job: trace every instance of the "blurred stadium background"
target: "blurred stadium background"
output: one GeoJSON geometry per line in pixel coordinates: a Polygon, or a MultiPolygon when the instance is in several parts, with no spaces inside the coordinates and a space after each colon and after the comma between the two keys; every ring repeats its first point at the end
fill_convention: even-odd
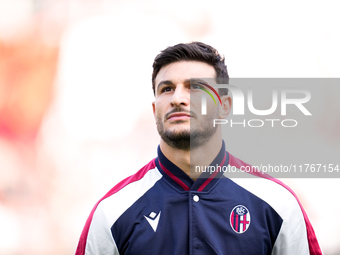
{"type": "MultiPolygon", "coordinates": [[[[153,120],[151,104],[152,100],[151,77],[153,58],[165,47],[181,42],[202,41],[212,45],[225,55],[230,75],[234,77],[339,77],[340,41],[337,1],[233,1],[186,1],[126,0],[0,0],[0,254],[73,254],[86,219],[94,203],[115,184],[123,178],[133,173],[155,156],[159,138],[153,120]]],[[[336,179],[286,179],[287,183],[297,192],[310,218],[325,254],[331,255],[340,254],[339,234],[340,224],[337,220],[340,210],[337,197],[340,191],[340,182],[336,179]]],[[[328,117],[333,125],[320,129],[318,134],[330,146],[330,150],[340,155],[340,110],[337,93],[330,93],[319,102],[330,107],[337,107],[339,115],[328,117]]]]}

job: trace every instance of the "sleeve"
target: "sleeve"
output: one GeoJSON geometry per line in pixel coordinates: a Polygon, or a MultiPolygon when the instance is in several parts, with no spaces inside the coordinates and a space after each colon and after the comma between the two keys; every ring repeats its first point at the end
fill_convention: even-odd
{"type": "Polygon", "coordinates": [[[315,233],[306,213],[304,209],[298,199],[295,193],[287,186],[280,181],[276,179],[272,179],[272,180],[286,189],[288,193],[287,197],[282,204],[284,206],[276,206],[276,209],[282,217],[283,221],[279,234],[274,245],[272,254],[275,255],[304,254],[317,255],[321,255],[323,254],[317,240],[315,233]]]}
{"type": "Polygon", "coordinates": [[[106,216],[102,207],[101,204],[97,204],[92,210],[90,215],[87,220],[79,241],[75,255],[104,255],[110,254],[115,255],[119,255],[118,249],[111,233],[111,226],[110,222],[106,216]]]}
{"type": "Polygon", "coordinates": [[[264,201],[275,210],[282,220],[282,224],[279,232],[276,238],[272,251],[272,255],[290,255],[294,254],[303,255],[323,255],[312,226],[304,209],[293,191],[279,180],[272,178],[236,178],[232,180],[264,201]]]}
{"type": "Polygon", "coordinates": [[[135,174],[123,180],[111,189],[93,208],[87,220],[79,241],[75,255],[119,255],[119,252],[111,230],[112,227],[116,221],[127,209],[153,186],[162,176],[155,166],[155,160],[153,159],[150,163],[143,167],[135,174]]]}
{"type": "Polygon", "coordinates": [[[294,254],[309,255],[321,255],[322,253],[316,238],[312,227],[307,217],[303,212],[297,200],[293,199],[291,201],[287,200],[285,202],[285,207],[281,209],[279,213],[282,217],[283,221],[282,225],[273,248],[272,255],[289,255],[294,254]]]}
{"type": "MultiPolygon", "coordinates": [[[[323,254],[317,240],[315,233],[306,213],[299,200],[293,190],[279,180],[258,171],[250,172],[250,174],[257,178],[247,178],[233,179],[233,181],[237,183],[260,198],[265,201],[279,214],[283,221],[281,228],[274,245],[272,253],[274,255],[290,255],[294,254],[305,255],[321,255],[323,254]]],[[[250,169],[254,169],[250,165],[229,154],[230,158],[229,164],[238,168],[239,169],[243,166],[250,166],[250,169]]]]}

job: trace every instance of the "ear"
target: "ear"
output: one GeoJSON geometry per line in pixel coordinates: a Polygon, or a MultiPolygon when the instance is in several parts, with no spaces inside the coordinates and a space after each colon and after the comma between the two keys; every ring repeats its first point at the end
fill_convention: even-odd
{"type": "Polygon", "coordinates": [[[231,110],[232,104],[232,99],[229,95],[225,95],[221,97],[222,104],[221,108],[220,106],[219,115],[220,119],[226,119],[228,116],[231,110]]]}
{"type": "Polygon", "coordinates": [[[155,102],[152,102],[152,105],[154,117],[156,120],[155,107],[155,102]]]}

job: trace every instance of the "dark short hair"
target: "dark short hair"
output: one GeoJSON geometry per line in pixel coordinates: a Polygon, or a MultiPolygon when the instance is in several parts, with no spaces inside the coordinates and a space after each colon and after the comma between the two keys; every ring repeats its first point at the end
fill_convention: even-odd
{"type": "MultiPolygon", "coordinates": [[[[155,95],[155,79],[158,73],[162,67],[167,65],[171,63],[182,61],[198,61],[206,63],[214,67],[216,74],[216,79],[217,83],[221,83],[222,79],[225,82],[229,77],[226,64],[224,56],[220,55],[217,50],[209,45],[205,44],[201,42],[192,42],[184,44],[183,43],[173,46],[169,47],[162,51],[156,57],[153,64],[152,84],[153,91],[155,95]]],[[[219,95],[226,95],[228,92],[228,90],[223,88],[224,89],[219,89],[219,95]]],[[[197,78],[196,76],[191,78],[197,78]]]]}

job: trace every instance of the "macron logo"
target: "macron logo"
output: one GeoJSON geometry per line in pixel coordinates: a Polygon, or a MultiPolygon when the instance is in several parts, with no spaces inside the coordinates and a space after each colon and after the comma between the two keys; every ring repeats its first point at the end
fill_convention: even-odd
{"type": "Polygon", "coordinates": [[[144,214],[144,216],[154,231],[155,233],[159,222],[161,211],[158,213],[158,215],[155,212],[151,212],[149,216],[145,216],[144,214]],[[157,215],[157,217],[155,216],[157,215]]]}

